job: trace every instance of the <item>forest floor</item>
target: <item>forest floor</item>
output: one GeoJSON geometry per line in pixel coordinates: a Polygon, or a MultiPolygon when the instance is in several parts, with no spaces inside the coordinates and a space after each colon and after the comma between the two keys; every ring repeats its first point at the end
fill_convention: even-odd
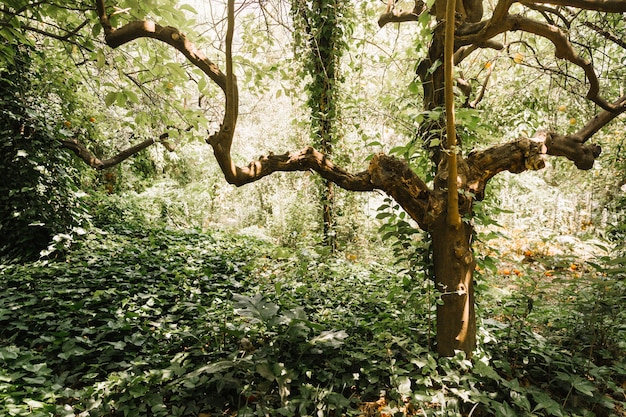
{"type": "Polygon", "coordinates": [[[348,256],[325,257],[312,248],[284,250],[248,236],[158,229],[122,230],[90,233],[81,244],[58,258],[21,265],[0,265],[0,414],[39,416],[215,416],[219,415],[260,416],[418,415],[423,416],[625,416],[626,403],[626,325],[624,272],[617,259],[573,251],[568,242],[493,242],[476,252],[479,266],[476,277],[479,345],[471,361],[461,353],[453,358],[439,358],[433,353],[435,298],[432,283],[419,271],[410,271],[389,261],[364,261],[348,256]]]}

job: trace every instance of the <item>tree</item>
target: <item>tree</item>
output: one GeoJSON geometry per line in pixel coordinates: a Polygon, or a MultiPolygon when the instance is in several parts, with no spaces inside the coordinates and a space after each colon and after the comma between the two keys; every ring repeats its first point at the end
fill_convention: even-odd
{"type": "MultiPolygon", "coordinates": [[[[300,22],[298,26],[303,33],[295,32],[296,36],[304,38],[304,53],[306,57],[306,72],[312,79],[307,88],[309,94],[308,105],[311,111],[312,135],[315,147],[329,157],[333,154],[333,143],[338,142],[339,130],[337,126],[338,120],[339,95],[337,91],[340,83],[339,69],[341,56],[347,46],[343,40],[345,20],[344,15],[348,6],[345,2],[334,0],[315,0],[309,6],[303,1],[294,1],[292,5],[294,20],[300,22]]],[[[326,180],[321,191],[323,231],[325,243],[332,251],[336,250],[336,238],[334,229],[335,217],[335,194],[333,182],[326,180]]]]}
{"type": "MultiPolygon", "coordinates": [[[[364,171],[352,173],[333,163],[325,153],[311,147],[283,154],[269,154],[241,167],[235,163],[231,153],[235,137],[239,106],[239,92],[234,70],[232,46],[236,21],[235,1],[229,0],[224,56],[225,72],[199,50],[179,28],[161,25],[145,18],[132,19],[132,9],[142,7],[132,1],[110,5],[103,0],[95,0],[95,9],[108,46],[115,49],[143,38],[155,39],[182,53],[190,64],[202,71],[224,94],[223,120],[218,131],[206,138],[227,181],[240,187],[280,171],[316,171],[323,179],[347,190],[360,192],[382,190],[395,200],[422,229],[430,233],[433,247],[434,279],[443,303],[438,306],[437,345],[440,356],[451,356],[459,349],[469,355],[475,347],[476,325],[474,310],[473,277],[475,261],[472,251],[472,212],[474,203],[483,199],[488,182],[503,170],[515,173],[544,168],[547,156],[566,158],[583,170],[592,168],[602,149],[589,140],[606,125],[626,110],[626,96],[602,84],[594,54],[599,40],[610,45],[623,57],[626,46],[622,33],[626,3],[620,0],[552,0],[548,2],[500,0],[486,14],[482,0],[459,0],[448,6],[446,0],[414,1],[409,11],[401,11],[400,2],[389,0],[378,22],[380,26],[395,22],[414,22],[428,28],[432,35],[427,54],[417,65],[416,76],[421,81],[423,109],[428,116],[421,121],[419,138],[427,149],[435,175],[432,183],[418,176],[405,161],[382,153],[374,156],[364,171]],[[458,69],[485,51],[495,51],[511,58],[516,65],[524,62],[524,54],[511,48],[522,45],[531,50],[538,43],[550,45],[556,58],[556,65],[545,65],[538,57],[534,66],[540,71],[567,81],[561,85],[582,88],[594,114],[581,127],[550,126],[514,140],[471,150],[461,137],[458,143],[454,143],[453,96],[459,105],[471,109],[478,107],[485,96],[493,66],[485,65],[486,73],[475,80],[466,80],[458,70],[453,85],[450,81],[454,64],[458,69]],[[446,43],[446,26],[454,35],[453,42],[446,43]],[[443,112],[444,107],[448,107],[447,128],[443,112]],[[587,47],[574,46],[587,41],[587,47]],[[453,26],[448,14],[455,17],[453,26]],[[620,95],[611,99],[606,95],[620,95]]],[[[76,138],[61,141],[92,167],[100,169],[114,164],[155,142],[150,138],[107,160],[99,160],[76,138]]],[[[75,32],[66,29],[62,34],[55,32],[53,37],[71,41],[75,32]]],[[[622,68],[618,58],[611,68],[622,68]]]]}

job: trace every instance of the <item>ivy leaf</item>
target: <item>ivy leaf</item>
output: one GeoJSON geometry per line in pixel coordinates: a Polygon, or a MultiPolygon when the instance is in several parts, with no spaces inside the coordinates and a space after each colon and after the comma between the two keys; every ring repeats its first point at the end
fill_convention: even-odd
{"type": "Polygon", "coordinates": [[[279,306],[267,300],[265,296],[259,293],[258,293],[251,297],[236,294],[232,294],[235,301],[236,299],[235,310],[235,314],[250,318],[257,321],[266,322],[275,317],[279,309],[279,306]]]}
{"type": "Polygon", "coordinates": [[[327,345],[334,348],[337,348],[343,345],[344,341],[349,335],[343,330],[339,331],[324,331],[319,335],[310,340],[309,343],[312,345],[327,345]]]}
{"type": "Polygon", "coordinates": [[[41,376],[39,377],[23,377],[22,379],[26,382],[30,384],[37,385],[41,385],[45,383],[46,381],[45,377],[41,376]]]}
{"type": "Polygon", "coordinates": [[[559,417],[564,416],[561,406],[546,393],[544,392],[532,392],[533,399],[538,403],[532,411],[535,412],[541,410],[545,410],[547,414],[559,417]]]}
{"type": "Polygon", "coordinates": [[[503,402],[496,407],[496,413],[498,416],[505,417],[517,417],[518,415],[516,411],[512,409],[508,403],[507,402],[503,402]]]}
{"type": "Polygon", "coordinates": [[[105,97],[104,101],[107,107],[110,107],[116,101],[117,97],[117,92],[109,92],[105,97]]]}
{"type": "Polygon", "coordinates": [[[194,14],[198,14],[198,13],[195,8],[188,4],[184,4],[180,6],[180,10],[185,10],[194,14]]]}

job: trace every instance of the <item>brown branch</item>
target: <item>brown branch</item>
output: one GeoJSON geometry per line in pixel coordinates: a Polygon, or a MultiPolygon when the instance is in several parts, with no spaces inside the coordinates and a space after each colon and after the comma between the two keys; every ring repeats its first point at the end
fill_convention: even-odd
{"type": "Polygon", "coordinates": [[[616,111],[617,109],[599,95],[600,89],[599,82],[592,63],[579,56],[575,51],[573,46],[562,31],[557,27],[532,20],[518,15],[509,17],[512,21],[514,30],[518,29],[541,36],[551,41],[555,48],[555,55],[557,58],[564,59],[582,68],[590,85],[586,97],[602,108],[609,111],[616,111]]]}
{"type": "MultiPolygon", "coordinates": [[[[571,135],[564,135],[554,132],[540,131],[532,138],[521,138],[511,142],[494,146],[482,151],[473,151],[467,156],[466,160],[470,173],[468,177],[468,187],[476,196],[479,201],[483,198],[487,182],[497,174],[504,171],[519,173],[529,170],[538,170],[544,168],[546,155],[565,157],[573,162],[577,168],[584,170],[591,169],[595,161],[601,153],[601,147],[595,144],[589,144],[585,143],[590,136],[611,120],[617,116],[611,112],[603,111],[578,132],[571,135]]],[[[626,101],[626,96],[621,100],[626,101]]]]}
{"type": "Polygon", "coordinates": [[[583,24],[596,32],[603,37],[613,42],[617,45],[626,50],[626,41],[619,38],[610,33],[599,26],[591,22],[584,22],[583,24]]]}
{"type": "Polygon", "coordinates": [[[236,166],[232,159],[231,150],[238,113],[238,92],[236,80],[233,72],[232,53],[232,43],[234,31],[234,0],[228,0],[228,7],[226,45],[226,58],[227,74],[226,72],[224,91],[226,96],[225,105],[225,111],[222,124],[218,132],[208,137],[206,141],[213,149],[214,154],[221,169],[227,181],[232,184],[241,185],[246,184],[246,179],[242,182],[241,177],[246,178],[245,169],[236,166]]]}
{"type": "Polygon", "coordinates": [[[447,193],[447,222],[449,226],[456,228],[460,227],[461,221],[458,203],[458,182],[457,151],[456,147],[457,143],[455,121],[454,90],[454,79],[453,75],[454,63],[454,47],[455,17],[455,10],[456,1],[448,0],[446,5],[445,26],[444,57],[444,78],[445,100],[446,126],[446,147],[448,170],[447,193]]]}
{"type": "Polygon", "coordinates": [[[171,152],[177,147],[164,140],[170,136],[166,133],[161,134],[158,141],[154,139],[148,139],[143,141],[120,152],[116,155],[103,161],[94,155],[81,143],[76,139],[60,139],[61,146],[72,151],[89,166],[98,170],[105,169],[118,164],[159,141],[164,141],[163,145],[171,152]]]}
{"type": "Polygon", "coordinates": [[[394,199],[419,225],[423,230],[429,230],[434,221],[445,208],[446,198],[437,198],[424,182],[418,177],[404,161],[382,154],[378,154],[371,160],[368,170],[368,177],[373,187],[384,191],[394,199]]]}
{"type": "Polygon", "coordinates": [[[476,108],[482,100],[487,89],[487,85],[491,76],[493,72],[493,68],[495,64],[495,61],[492,61],[490,66],[487,69],[487,73],[481,85],[478,93],[473,101],[468,104],[470,108],[476,108]]]}
{"type": "Polygon", "coordinates": [[[623,0],[542,0],[538,1],[534,0],[520,0],[519,3],[529,6],[534,6],[540,4],[550,4],[556,6],[563,6],[595,11],[613,13],[622,13],[626,12],[626,2],[623,0]]]}
{"type": "Polygon", "coordinates": [[[457,50],[454,54],[454,61],[455,65],[459,64],[470,55],[474,52],[479,49],[488,49],[500,50],[504,49],[504,45],[500,42],[492,40],[488,40],[483,43],[479,44],[474,44],[462,47],[457,50]]]}
{"type": "Polygon", "coordinates": [[[555,24],[554,19],[549,15],[553,15],[559,18],[566,28],[569,29],[571,26],[571,22],[561,13],[559,9],[547,6],[543,3],[537,4],[526,3],[525,5],[531,10],[535,10],[542,14],[543,17],[551,24],[555,24]]]}
{"type": "Polygon", "coordinates": [[[474,151],[469,154],[466,159],[467,165],[469,169],[468,180],[468,187],[475,195],[477,200],[483,200],[485,188],[490,179],[500,172],[507,171],[514,173],[519,173],[529,170],[536,170],[545,168],[545,157],[546,149],[542,139],[533,140],[528,138],[521,138],[514,141],[493,146],[487,149],[480,151],[474,151]]]}
{"type": "Polygon", "coordinates": [[[603,110],[595,116],[580,130],[576,134],[582,142],[585,142],[607,124],[618,116],[626,111],[626,94],[617,100],[611,105],[618,110],[616,111],[609,111],[603,110]]]}
{"type": "MultiPolygon", "coordinates": [[[[464,25],[458,33],[457,42],[466,45],[483,43],[497,35],[509,31],[515,31],[519,30],[546,38],[555,46],[555,56],[560,59],[564,59],[580,67],[584,72],[589,83],[587,98],[595,103],[603,109],[612,112],[620,112],[620,107],[616,106],[600,96],[600,84],[592,63],[579,56],[566,36],[558,27],[533,20],[520,15],[504,15],[501,20],[484,22],[477,24],[464,25]]],[[[626,0],[624,4],[626,8],[626,0]]]]}
{"type": "Polygon", "coordinates": [[[107,15],[103,0],[96,0],[96,8],[100,21],[105,33],[105,40],[108,46],[115,49],[120,46],[140,38],[150,38],[159,40],[170,45],[182,53],[189,61],[200,69],[224,91],[226,88],[226,77],[219,69],[216,64],[211,61],[188,40],[185,35],[175,28],[170,26],[164,27],[151,21],[136,21],[130,22],[119,28],[113,28],[110,23],[109,16],[107,15]]]}
{"type": "Polygon", "coordinates": [[[601,147],[595,144],[586,144],[579,135],[563,135],[549,131],[545,136],[545,144],[547,149],[546,153],[553,156],[563,156],[574,162],[578,169],[587,170],[592,168],[596,158],[599,157],[602,150],[601,147]]]}
{"type": "Polygon", "coordinates": [[[383,28],[382,27],[389,23],[399,23],[413,21],[417,21],[422,13],[427,9],[425,3],[421,0],[416,0],[413,10],[407,12],[399,11],[394,10],[393,1],[389,2],[386,12],[379,17],[378,22],[379,27],[383,28]]]}
{"type": "Polygon", "coordinates": [[[369,173],[363,172],[354,175],[340,167],[336,166],[322,153],[310,147],[299,151],[277,155],[271,153],[256,160],[243,167],[234,166],[234,173],[226,176],[227,181],[233,185],[240,186],[251,183],[276,172],[315,171],[323,178],[333,182],[346,190],[355,191],[373,191],[376,187],[371,183],[369,173]]]}
{"type": "Polygon", "coordinates": [[[595,161],[600,155],[602,150],[600,146],[590,143],[586,143],[592,136],[614,119],[626,111],[626,96],[622,96],[611,105],[618,110],[614,111],[603,110],[586,123],[586,125],[574,134],[564,135],[553,132],[549,132],[545,136],[546,153],[555,156],[563,156],[572,161],[580,169],[586,170],[592,168],[595,161]]]}

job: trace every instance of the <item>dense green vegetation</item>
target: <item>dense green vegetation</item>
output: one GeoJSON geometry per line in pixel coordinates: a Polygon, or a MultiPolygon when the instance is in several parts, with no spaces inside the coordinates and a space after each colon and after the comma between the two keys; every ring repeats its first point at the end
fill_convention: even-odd
{"type": "Polygon", "coordinates": [[[624,415],[625,349],[624,270],[597,261],[584,264],[574,258],[535,253],[521,272],[485,269],[479,284],[481,317],[479,349],[471,362],[463,356],[439,360],[432,351],[433,289],[422,273],[411,277],[404,262],[396,266],[378,261],[320,257],[313,248],[289,251],[249,236],[187,230],[120,227],[114,232],[94,231],[63,257],[21,265],[4,265],[0,270],[0,413],[7,415],[127,415],[367,415],[492,415],[615,416],[624,415]]]}
{"type": "MultiPolygon", "coordinates": [[[[65,2],[5,0],[0,11],[0,271],[0,415],[47,416],[524,416],[626,416],[626,120],[618,118],[593,135],[603,149],[588,171],[575,170],[573,163],[553,154],[543,171],[500,175],[489,183],[484,197],[462,192],[472,203],[463,220],[473,227],[471,272],[476,292],[478,339],[473,355],[437,356],[437,306],[455,291],[435,285],[433,237],[389,193],[351,193],[333,186],[310,173],[278,173],[240,188],[229,186],[205,139],[221,128],[223,91],[201,69],[182,59],[168,44],[145,39],[114,49],[108,46],[94,1],[65,2]],[[149,145],[122,162],[103,168],[71,153],[79,142],[99,162],[147,141],[149,145]]],[[[431,76],[441,70],[433,46],[436,19],[427,13],[407,25],[377,27],[383,1],[263,1],[237,8],[233,60],[238,82],[240,111],[232,154],[236,165],[273,158],[286,151],[314,145],[347,171],[362,172],[380,151],[392,155],[431,188],[440,165],[430,160],[441,152],[443,109],[426,105],[431,76]]],[[[458,64],[459,79],[457,125],[465,156],[545,129],[575,136],[602,112],[580,94],[587,86],[579,64],[556,58],[552,42],[522,31],[508,34],[502,49],[478,48],[458,64]]],[[[596,70],[606,97],[623,96],[619,111],[626,109],[623,93],[625,50],[623,14],[517,5],[511,11],[567,28],[566,39],[596,70]]],[[[155,21],[167,30],[175,27],[224,70],[225,1],[199,2],[121,0],[104,4],[114,29],[136,20],[155,21]]],[[[386,2],[392,20],[420,1],[386,2]]],[[[588,7],[605,3],[622,8],[619,1],[587,1],[588,7]]]]}

